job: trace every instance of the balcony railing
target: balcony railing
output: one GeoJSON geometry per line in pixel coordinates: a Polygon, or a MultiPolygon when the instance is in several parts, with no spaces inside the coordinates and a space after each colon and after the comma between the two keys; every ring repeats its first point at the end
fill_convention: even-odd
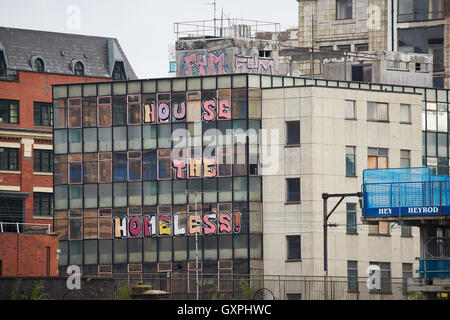
{"type": "Polygon", "coordinates": [[[12,222],[4,222],[0,221],[0,233],[35,233],[43,233],[50,234],[51,232],[51,224],[26,223],[12,222]]]}

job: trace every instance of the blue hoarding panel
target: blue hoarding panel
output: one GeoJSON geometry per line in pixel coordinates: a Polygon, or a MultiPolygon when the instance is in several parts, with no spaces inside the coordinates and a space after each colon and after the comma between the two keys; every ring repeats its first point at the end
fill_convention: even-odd
{"type": "Polygon", "coordinates": [[[402,168],[400,169],[372,169],[364,170],[363,175],[364,182],[362,189],[364,203],[363,214],[368,217],[399,216],[397,215],[414,216],[446,215],[450,213],[450,181],[448,176],[443,176],[431,175],[429,168],[402,168]]]}

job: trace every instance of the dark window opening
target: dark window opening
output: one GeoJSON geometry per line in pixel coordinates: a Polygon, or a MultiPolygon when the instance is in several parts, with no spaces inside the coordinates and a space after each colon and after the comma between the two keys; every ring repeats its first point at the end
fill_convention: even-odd
{"type": "Polygon", "coordinates": [[[269,57],[271,57],[271,53],[273,53],[269,50],[259,50],[259,57],[271,58],[269,57]]]}
{"type": "Polygon", "coordinates": [[[291,122],[286,122],[286,145],[300,145],[300,121],[289,121],[291,122]]]}
{"type": "Polygon", "coordinates": [[[286,179],[286,184],[287,188],[286,193],[287,191],[287,197],[286,201],[289,202],[299,202],[301,198],[300,193],[300,178],[288,178],[290,179],[286,179]]]}
{"type": "Polygon", "coordinates": [[[13,148],[0,148],[0,170],[4,170],[17,171],[19,168],[18,163],[18,159],[19,149],[13,148]]]}
{"type": "Polygon", "coordinates": [[[4,52],[2,51],[0,51],[0,77],[6,77],[7,75],[6,58],[5,60],[4,52]]]}
{"type": "Polygon", "coordinates": [[[348,234],[355,234],[357,233],[357,229],[356,210],[356,204],[354,203],[347,203],[346,206],[346,212],[347,216],[346,223],[346,230],[348,234]]]}
{"type": "MultiPolygon", "coordinates": [[[[0,198],[0,208],[2,208],[0,211],[0,220],[4,223],[22,223],[24,214],[24,200],[20,199],[8,198],[0,198]]],[[[12,232],[17,233],[17,225],[13,224],[3,224],[3,232],[12,232]]],[[[19,224],[19,232],[23,231],[23,226],[19,224]]]]}
{"type": "Polygon", "coordinates": [[[75,75],[84,76],[85,74],[84,66],[82,62],[79,61],[75,63],[74,68],[74,73],[75,75]]]}
{"type": "Polygon", "coordinates": [[[352,81],[367,82],[371,82],[372,80],[372,65],[358,65],[356,66],[352,66],[352,81]]]}
{"type": "Polygon", "coordinates": [[[19,106],[18,101],[6,100],[0,100],[0,123],[9,124],[18,124],[19,122],[19,106]]]}
{"type": "Polygon", "coordinates": [[[348,282],[347,286],[348,292],[358,292],[358,278],[357,261],[347,261],[347,270],[348,282]]]}
{"type": "Polygon", "coordinates": [[[35,102],[34,105],[34,125],[37,126],[53,126],[53,108],[51,103],[45,103],[35,102]]]}
{"type": "Polygon", "coordinates": [[[301,293],[288,293],[286,294],[287,300],[301,300],[301,293]]]}
{"type": "Polygon", "coordinates": [[[51,150],[34,150],[34,172],[52,172],[53,170],[53,151],[51,150]]]}
{"type": "Polygon", "coordinates": [[[42,59],[38,58],[34,60],[33,68],[35,72],[45,72],[44,61],[42,59]]]}
{"type": "Polygon", "coordinates": [[[352,0],[336,0],[336,20],[341,20],[352,19],[352,15],[353,7],[352,0]]]}
{"type": "Polygon", "coordinates": [[[356,52],[369,51],[369,47],[368,43],[364,43],[360,44],[356,44],[355,46],[355,50],[356,52]]]}
{"type": "Polygon", "coordinates": [[[287,260],[300,260],[301,258],[301,236],[299,235],[297,236],[288,236],[286,237],[287,241],[287,260]]]}
{"type": "Polygon", "coordinates": [[[124,63],[119,61],[117,62],[115,62],[112,76],[113,80],[126,80],[126,77],[124,63]]]}

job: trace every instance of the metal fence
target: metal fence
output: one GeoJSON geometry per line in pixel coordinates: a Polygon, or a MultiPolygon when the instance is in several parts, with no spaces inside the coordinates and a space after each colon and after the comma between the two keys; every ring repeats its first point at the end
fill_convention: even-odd
{"type": "MultiPolygon", "coordinates": [[[[366,278],[329,277],[327,278],[321,277],[293,276],[272,276],[236,275],[219,276],[215,274],[199,274],[199,299],[215,300],[232,299],[257,300],[285,300],[290,299],[313,300],[403,300],[414,299],[414,295],[408,295],[406,279],[400,278],[389,278],[387,284],[385,282],[381,289],[369,289],[366,278]]],[[[138,283],[150,285],[155,289],[170,292],[170,299],[196,299],[196,280],[195,273],[191,274],[182,273],[136,274],[113,274],[117,287],[128,285],[132,287],[138,283]]]]}

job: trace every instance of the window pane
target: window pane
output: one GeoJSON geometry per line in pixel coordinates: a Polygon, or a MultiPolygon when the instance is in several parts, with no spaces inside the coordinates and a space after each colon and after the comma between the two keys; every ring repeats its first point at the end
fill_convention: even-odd
{"type": "Polygon", "coordinates": [[[99,207],[105,208],[106,207],[112,207],[112,184],[99,184],[99,207]]]}
{"type": "Polygon", "coordinates": [[[115,264],[120,263],[126,263],[127,261],[127,239],[117,239],[119,240],[114,240],[114,262],[115,264]]]}
{"type": "Polygon", "coordinates": [[[95,128],[86,128],[84,129],[83,130],[84,152],[96,152],[97,150],[97,129],[95,128]]]}
{"type": "Polygon", "coordinates": [[[141,143],[142,139],[141,134],[141,126],[129,126],[128,129],[128,149],[131,150],[140,150],[141,148],[141,143]]]}
{"type": "Polygon", "coordinates": [[[406,104],[401,104],[400,107],[400,121],[402,122],[409,123],[411,122],[410,117],[410,105],[406,104]]]}
{"type": "Polygon", "coordinates": [[[85,184],[84,187],[84,207],[87,208],[97,208],[97,184],[85,184]]]}
{"type": "Polygon", "coordinates": [[[301,259],[301,253],[300,236],[287,236],[287,259],[301,259]]]}
{"type": "Polygon", "coordinates": [[[377,103],[377,120],[380,121],[388,121],[388,106],[387,104],[383,104],[379,103],[378,105],[377,103]]]}
{"type": "Polygon", "coordinates": [[[286,122],[286,129],[287,127],[286,134],[286,144],[289,145],[296,145],[300,144],[300,124],[299,120],[294,122],[286,122]]]}
{"type": "Polygon", "coordinates": [[[98,147],[98,151],[112,151],[112,128],[108,127],[110,128],[99,128],[98,131],[98,139],[99,143],[98,147]]]}
{"type": "Polygon", "coordinates": [[[357,231],[356,211],[356,204],[352,203],[348,203],[346,204],[347,208],[347,223],[346,221],[347,227],[347,233],[356,233],[357,231]]]}
{"type": "Polygon", "coordinates": [[[355,176],[355,148],[353,147],[346,147],[346,176],[355,176]]]}
{"type": "Polygon", "coordinates": [[[113,130],[113,142],[114,140],[113,146],[115,151],[123,151],[127,149],[127,142],[126,138],[127,132],[127,127],[114,127],[113,130]]]}
{"type": "Polygon", "coordinates": [[[112,240],[100,240],[99,243],[99,263],[102,264],[111,264],[112,262],[112,240]]]}
{"type": "Polygon", "coordinates": [[[90,265],[97,264],[97,240],[86,240],[88,241],[84,241],[84,264],[86,265],[90,265]]]}
{"type": "Polygon", "coordinates": [[[54,137],[55,153],[60,154],[68,153],[67,152],[67,131],[65,130],[55,130],[54,133],[54,137]]]}
{"type": "Polygon", "coordinates": [[[287,202],[292,201],[296,202],[300,201],[300,179],[298,178],[295,178],[291,179],[287,179],[287,202]]]}
{"type": "Polygon", "coordinates": [[[127,205],[127,183],[114,183],[113,189],[114,197],[114,207],[126,207],[127,205]]]}
{"type": "Polygon", "coordinates": [[[345,118],[348,119],[354,119],[356,118],[355,109],[355,101],[350,100],[346,100],[345,103],[345,118]]]}

